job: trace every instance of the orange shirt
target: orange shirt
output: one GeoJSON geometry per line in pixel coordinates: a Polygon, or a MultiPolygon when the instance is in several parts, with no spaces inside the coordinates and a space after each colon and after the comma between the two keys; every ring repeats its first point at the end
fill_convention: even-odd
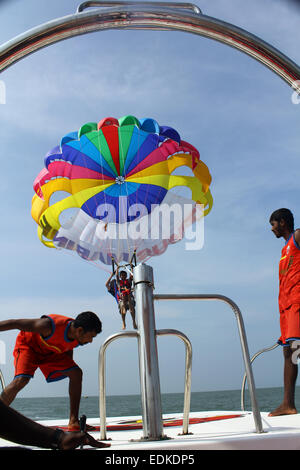
{"type": "Polygon", "coordinates": [[[296,303],[300,303],[300,248],[295,240],[293,233],[287,241],[281,252],[281,258],[279,264],[279,308],[280,312],[296,303]]]}
{"type": "Polygon", "coordinates": [[[68,317],[52,314],[41,318],[50,318],[52,325],[52,333],[47,337],[43,337],[37,333],[21,331],[17,336],[16,347],[20,347],[24,345],[28,346],[38,354],[47,355],[50,353],[56,353],[60,354],[73,349],[79,344],[76,339],[72,341],[68,339],[67,335],[69,327],[73,319],[68,317]]]}

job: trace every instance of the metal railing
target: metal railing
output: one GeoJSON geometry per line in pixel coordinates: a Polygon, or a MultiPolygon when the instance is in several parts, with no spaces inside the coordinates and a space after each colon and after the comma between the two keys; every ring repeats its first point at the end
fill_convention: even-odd
{"type": "Polygon", "coordinates": [[[103,6],[97,2],[85,2],[80,5],[75,13],[48,22],[33,28],[1,45],[0,50],[0,72],[6,69],[18,61],[42,48],[47,47],[54,43],[80,35],[111,29],[128,29],[162,31],[180,31],[205,37],[232,47],[250,56],[264,65],[274,72],[290,86],[299,93],[300,89],[300,67],[288,57],[258,37],[239,27],[215,18],[204,15],[196,5],[173,2],[125,2],[103,2],[103,6]],[[99,7],[87,10],[90,6],[99,7]]]}
{"type": "Polygon", "coordinates": [[[237,322],[238,330],[242,349],[242,353],[245,366],[246,376],[248,380],[249,390],[251,399],[252,409],[257,434],[258,433],[263,433],[262,421],[257,401],[254,380],[246,335],[243,319],[241,312],[237,305],[230,299],[222,295],[214,294],[157,294],[153,296],[155,300],[216,300],[224,302],[228,304],[234,312],[237,322]]]}
{"type": "Polygon", "coordinates": [[[5,383],[3,374],[1,370],[0,371],[0,381],[2,389],[3,391],[5,387],[5,383]]]}
{"type": "Polygon", "coordinates": [[[105,440],[106,438],[106,366],[106,362],[105,358],[106,352],[107,347],[114,341],[119,338],[128,337],[139,337],[139,333],[135,331],[130,331],[128,332],[121,332],[108,337],[102,345],[99,351],[98,368],[99,390],[99,399],[100,421],[100,439],[105,440]]]}
{"type": "MultiPolygon", "coordinates": [[[[230,299],[222,295],[214,294],[157,294],[152,296],[154,300],[216,300],[224,302],[230,306],[234,313],[236,318],[241,345],[243,358],[245,366],[245,376],[248,382],[256,431],[258,433],[263,433],[262,421],[256,398],[256,393],[251,363],[262,351],[256,354],[254,358],[250,359],[245,329],[242,315],[237,305],[230,299]]],[[[140,346],[143,327],[139,331],[121,332],[111,336],[104,342],[99,352],[99,393],[100,425],[101,439],[106,439],[106,387],[105,356],[106,350],[109,344],[118,338],[127,337],[137,337],[139,344],[139,351],[141,352],[140,346]]],[[[186,360],[185,381],[184,404],[183,434],[188,434],[191,388],[191,370],[192,350],[190,341],[184,334],[176,330],[154,330],[154,336],[165,335],[175,335],[181,338],[185,342],[186,350],[186,360]]],[[[149,407],[147,390],[142,390],[143,414],[146,422],[148,420],[147,411],[149,407]]],[[[143,388],[143,380],[145,373],[140,357],[140,367],[141,389],[143,388]]],[[[158,380],[157,393],[156,399],[160,402],[160,389],[158,380]]],[[[138,274],[135,280],[137,284],[144,284],[144,280],[140,281],[138,274]]],[[[157,436],[153,438],[162,438],[158,427],[157,436]]],[[[150,312],[146,305],[144,309],[146,312],[150,312]]],[[[150,418],[155,422],[155,414],[150,418]]],[[[153,385],[157,385],[155,379],[153,385]]],[[[140,267],[134,268],[139,269],[140,267]]],[[[148,329],[153,330],[153,328],[148,329]]]]}
{"type": "MultiPolygon", "coordinates": [[[[120,338],[129,337],[135,337],[139,340],[140,336],[138,331],[129,331],[127,332],[121,332],[108,337],[99,350],[99,399],[100,421],[100,440],[107,440],[106,425],[106,420],[107,416],[106,409],[106,351],[109,345],[114,341],[120,338]]],[[[171,335],[179,337],[185,344],[186,355],[185,364],[185,376],[184,397],[183,426],[182,435],[189,434],[188,430],[190,405],[191,389],[191,378],[192,356],[192,348],[191,343],[185,334],[176,330],[170,329],[165,329],[161,330],[158,330],[154,333],[158,336],[171,335]]]]}
{"type": "MultiPolygon", "coordinates": [[[[188,3],[170,2],[160,2],[142,1],[138,1],[139,6],[154,6],[157,8],[163,7],[175,9],[185,10],[189,10],[197,14],[202,14],[200,9],[197,5],[188,3]]],[[[93,7],[99,8],[116,7],[122,7],[130,5],[134,6],[138,3],[135,1],[86,1],[79,5],[77,9],[77,13],[82,13],[85,9],[93,7]]]]}
{"type": "Polygon", "coordinates": [[[191,395],[191,381],[192,359],[192,348],[190,340],[188,339],[186,335],[176,330],[166,329],[162,330],[159,330],[155,333],[158,335],[174,335],[182,339],[185,344],[186,355],[185,364],[184,400],[183,421],[183,429],[182,434],[184,435],[189,434],[188,428],[189,422],[189,418],[191,395]]]}
{"type": "MultiPolygon", "coordinates": [[[[255,359],[260,355],[265,352],[271,351],[272,350],[279,346],[278,342],[277,344],[276,342],[275,344],[269,347],[263,349],[254,354],[250,361],[251,363],[252,364],[255,359]]],[[[245,373],[244,375],[241,388],[241,410],[243,411],[245,410],[244,405],[244,400],[245,386],[247,377],[245,373]]]]}

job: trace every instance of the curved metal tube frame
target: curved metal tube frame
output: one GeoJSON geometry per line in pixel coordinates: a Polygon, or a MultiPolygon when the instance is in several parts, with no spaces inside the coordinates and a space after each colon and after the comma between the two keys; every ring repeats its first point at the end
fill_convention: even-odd
{"type": "Polygon", "coordinates": [[[154,300],[218,300],[227,303],[232,309],[236,317],[240,339],[247,378],[248,378],[249,390],[251,399],[253,416],[255,422],[256,432],[259,433],[265,432],[263,430],[261,417],[258,406],[256,396],[254,380],[250,359],[246,335],[243,319],[239,308],[232,300],[225,296],[216,294],[156,294],[154,296],[154,300]]]}
{"type": "MultiPolygon", "coordinates": [[[[99,399],[100,421],[100,439],[105,440],[107,439],[106,428],[106,374],[105,360],[106,350],[109,345],[118,338],[127,337],[136,337],[139,341],[139,333],[135,331],[131,331],[129,332],[121,332],[113,335],[106,339],[99,351],[99,399]]],[[[191,377],[192,355],[192,347],[188,338],[182,333],[176,330],[170,329],[165,329],[161,330],[156,330],[156,336],[171,335],[175,335],[182,339],[185,344],[186,351],[185,370],[184,408],[183,415],[183,430],[182,434],[188,434],[191,388],[191,377]]]]}
{"type": "Polygon", "coordinates": [[[85,2],[79,6],[76,13],[62,18],[56,19],[36,27],[18,36],[7,42],[0,47],[0,71],[4,70],[26,56],[42,48],[68,38],[93,32],[111,29],[131,29],[180,31],[198,35],[215,40],[244,52],[269,68],[296,90],[300,92],[300,70],[299,66],[279,51],[258,37],[245,30],[226,22],[202,14],[197,6],[190,4],[158,2],[113,2],[85,2]],[[83,11],[86,7],[102,5],[89,11],[83,11]]]}
{"type": "MultiPolygon", "coordinates": [[[[190,10],[197,14],[202,14],[202,13],[199,7],[193,4],[188,3],[170,2],[161,2],[141,1],[140,4],[151,6],[160,7],[164,7],[180,9],[185,10],[190,10]]],[[[77,9],[77,13],[83,12],[86,8],[95,7],[109,7],[124,6],[124,4],[129,5],[136,5],[138,2],[130,1],[86,1],[79,5],[77,9]]]]}
{"type": "Polygon", "coordinates": [[[188,430],[191,395],[191,379],[192,357],[192,346],[190,341],[185,334],[182,333],[177,330],[169,329],[165,329],[161,330],[157,330],[156,334],[160,336],[163,335],[173,335],[177,336],[182,339],[185,344],[186,355],[185,364],[185,376],[184,399],[183,422],[183,429],[182,434],[184,435],[189,434],[188,430]]]}
{"type": "Polygon", "coordinates": [[[5,387],[4,375],[3,377],[3,375],[1,369],[0,372],[0,381],[2,389],[3,391],[5,387]]]}
{"type": "Polygon", "coordinates": [[[119,338],[126,337],[135,337],[139,339],[139,333],[135,331],[131,331],[127,332],[121,332],[108,337],[101,347],[99,351],[98,367],[99,369],[99,399],[100,421],[100,439],[106,440],[106,393],[105,395],[106,387],[106,381],[105,354],[107,347],[115,340],[119,338]]]}
{"type": "MultiPolygon", "coordinates": [[[[276,343],[270,347],[266,348],[263,349],[254,354],[250,361],[251,363],[252,364],[255,359],[260,355],[265,352],[271,351],[272,350],[279,346],[279,345],[280,344],[276,343]]],[[[247,377],[245,373],[244,375],[241,388],[241,410],[244,411],[244,398],[245,386],[247,377]]]]}

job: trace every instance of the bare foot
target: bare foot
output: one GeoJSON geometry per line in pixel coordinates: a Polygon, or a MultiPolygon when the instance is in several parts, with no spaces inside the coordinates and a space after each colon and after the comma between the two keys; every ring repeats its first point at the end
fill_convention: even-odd
{"type": "Polygon", "coordinates": [[[297,414],[297,410],[298,409],[289,407],[282,405],[281,405],[273,411],[268,414],[270,417],[286,415],[297,414]]]}
{"type": "MultiPolygon", "coordinates": [[[[79,432],[80,430],[80,426],[78,420],[77,422],[71,423],[70,422],[67,428],[67,431],[70,432],[79,432]]],[[[90,425],[86,424],[85,430],[88,431],[92,431],[96,429],[95,427],[90,425]]]]}
{"type": "Polygon", "coordinates": [[[126,328],[126,326],[124,324],[122,327],[122,330],[125,330],[126,328]]]}

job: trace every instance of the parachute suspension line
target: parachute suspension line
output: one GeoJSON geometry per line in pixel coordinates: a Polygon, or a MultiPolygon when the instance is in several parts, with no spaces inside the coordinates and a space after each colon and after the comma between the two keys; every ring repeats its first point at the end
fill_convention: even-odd
{"type": "MultiPolygon", "coordinates": [[[[80,133],[81,134],[80,136],[78,133],[78,138],[80,146],[80,151],[83,156],[83,160],[85,165],[85,168],[88,169],[89,167],[88,163],[87,156],[82,146],[82,142],[81,138],[82,138],[82,134],[80,133]]],[[[93,215],[90,208],[89,208],[87,204],[85,207],[88,212],[90,217],[93,218],[93,215]]],[[[91,237],[95,237],[96,235],[96,228],[94,233],[91,233],[91,237]]],[[[97,266],[96,262],[93,260],[87,260],[85,261],[90,261],[97,266]]],[[[80,234],[80,227],[78,230],[79,236],[80,234]]],[[[80,129],[82,128],[82,125],[81,127],[80,129]]],[[[83,259],[85,259],[84,256],[83,259]]],[[[95,197],[97,196],[92,196],[95,197]]],[[[80,241],[80,236],[79,239],[80,241]]],[[[79,133],[80,131],[79,129],[79,133]]],[[[81,208],[80,209],[81,211],[81,208]]],[[[82,232],[81,233],[82,235],[82,232]]]]}
{"type": "MultiPolygon", "coordinates": [[[[100,137],[99,132],[100,134],[100,129],[98,129],[97,132],[98,149],[99,157],[99,162],[101,167],[103,167],[103,161],[102,161],[104,158],[101,151],[101,144],[100,137]]],[[[106,206],[106,202],[105,200],[106,196],[105,191],[103,191],[104,197],[104,203],[106,206]]],[[[102,176],[101,181],[103,185],[104,183],[104,176],[102,176]]],[[[100,246],[105,243],[103,239],[101,244],[99,241],[99,246],[100,246]]],[[[96,194],[95,197],[96,199],[96,194]]],[[[99,220],[100,222],[100,219],[99,220]]]]}
{"type": "Polygon", "coordinates": [[[137,263],[136,254],[136,250],[135,250],[132,256],[131,261],[131,265],[135,267],[136,267],[137,263]]]}
{"type": "MultiPolygon", "coordinates": [[[[137,160],[136,166],[138,166],[141,161],[141,151],[140,153],[142,138],[142,134],[140,128],[138,128],[138,141],[137,158],[136,162],[137,160]]],[[[136,192],[136,208],[142,202],[138,200],[138,189],[136,192]]],[[[137,239],[135,244],[134,251],[135,249],[134,253],[136,253],[137,247],[138,249],[139,243],[137,239]]],[[[145,198],[143,202],[144,207],[146,207],[145,200],[145,198]]]]}
{"type": "MultiPolygon", "coordinates": [[[[102,149],[100,134],[102,131],[101,127],[97,126],[97,138],[99,157],[99,162],[101,167],[103,168],[105,159],[104,152],[102,149]]],[[[113,243],[110,237],[105,237],[102,241],[101,245],[99,242],[99,246],[107,244],[110,248],[109,250],[111,254],[112,252],[112,243],[113,243]]],[[[106,194],[105,189],[103,192],[104,204],[105,211],[108,208],[106,194]]],[[[107,218],[106,225],[104,225],[104,230],[105,232],[108,228],[109,224],[109,220],[108,209],[107,212],[107,218]]],[[[102,182],[103,186],[105,184],[104,175],[102,172],[102,182]]],[[[111,169],[112,171],[113,173],[113,169],[111,169]]],[[[96,194],[95,197],[96,199],[96,194]]]]}
{"type": "Polygon", "coordinates": [[[111,258],[112,268],[112,274],[115,274],[115,262],[114,257],[111,258]]]}
{"type": "MultiPolygon", "coordinates": [[[[140,149],[141,149],[141,145],[139,145],[138,148],[138,161],[136,166],[138,166],[142,161],[142,157],[140,149]]],[[[147,208],[147,204],[146,203],[148,191],[148,186],[145,192],[144,190],[144,196],[143,205],[146,209],[147,208]]],[[[140,131],[139,134],[139,144],[142,139],[142,135],[140,131]]],[[[144,217],[148,217],[149,216],[149,212],[148,214],[145,214],[144,217]]],[[[148,239],[149,237],[149,232],[147,235],[148,239]]],[[[147,158],[148,155],[147,155],[143,158],[147,158]]],[[[151,210],[150,208],[150,212],[151,214],[151,210]]],[[[146,132],[145,130],[144,132],[146,132]]]]}
{"type": "Polygon", "coordinates": [[[137,263],[136,256],[136,250],[135,250],[131,258],[129,263],[125,264],[121,264],[116,261],[114,257],[112,257],[111,266],[112,264],[112,272],[115,276],[115,274],[120,268],[124,268],[125,269],[131,274],[133,274],[133,268],[136,267],[137,263]],[[130,266],[131,270],[128,269],[127,266],[130,266]]]}
{"type": "MultiPolygon", "coordinates": [[[[122,203],[122,209],[119,207],[122,211],[121,215],[121,224],[124,219],[124,229],[126,227],[125,231],[127,231],[126,235],[127,249],[127,253],[130,254],[130,247],[128,230],[129,224],[129,199],[128,184],[126,181],[126,174],[124,170],[125,168],[126,159],[127,155],[125,155],[125,151],[123,145],[123,140],[121,137],[122,130],[121,126],[118,127],[119,139],[119,148],[120,176],[120,194],[123,194],[123,188],[125,184],[126,200],[121,199],[122,203]],[[123,171],[124,177],[122,174],[123,171]],[[123,165],[123,170],[122,168],[123,165]]],[[[118,251],[120,250],[120,239],[118,239],[119,244],[118,251]]]]}
{"type": "MultiPolygon", "coordinates": [[[[143,203],[144,207],[147,207],[146,203],[147,197],[148,187],[146,193],[145,191],[144,199],[143,203]]],[[[140,149],[141,146],[139,145],[138,155],[139,154],[138,164],[142,161],[140,149]]],[[[140,140],[142,138],[140,133],[139,132],[139,136],[140,140]]]]}

